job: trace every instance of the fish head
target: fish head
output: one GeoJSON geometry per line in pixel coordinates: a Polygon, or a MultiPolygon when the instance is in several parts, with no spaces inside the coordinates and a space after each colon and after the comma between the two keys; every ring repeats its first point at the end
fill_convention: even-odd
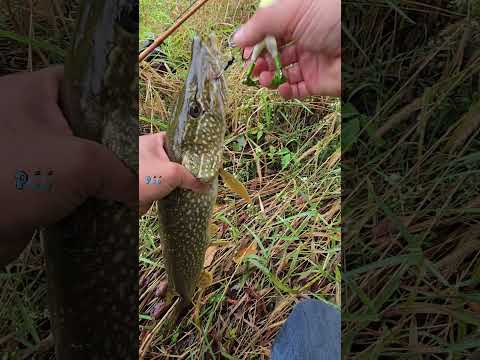
{"type": "Polygon", "coordinates": [[[184,166],[199,180],[204,183],[210,183],[217,177],[223,161],[223,153],[224,137],[226,126],[225,117],[226,95],[226,83],[222,73],[221,55],[213,35],[205,40],[196,35],[192,43],[192,54],[189,72],[181,94],[178,100],[174,120],[170,125],[167,144],[170,159],[180,163],[184,166]]]}

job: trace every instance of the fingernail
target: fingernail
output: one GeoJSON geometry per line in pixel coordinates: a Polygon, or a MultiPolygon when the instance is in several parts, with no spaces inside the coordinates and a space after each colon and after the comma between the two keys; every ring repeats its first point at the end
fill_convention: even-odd
{"type": "Polygon", "coordinates": [[[242,60],[248,60],[250,58],[253,51],[253,48],[249,48],[245,49],[242,53],[242,60]]]}
{"type": "Polygon", "coordinates": [[[234,32],[232,40],[233,45],[236,47],[236,43],[237,45],[239,41],[244,35],[244,31],[243,27],[240,27],[234,32]]]}

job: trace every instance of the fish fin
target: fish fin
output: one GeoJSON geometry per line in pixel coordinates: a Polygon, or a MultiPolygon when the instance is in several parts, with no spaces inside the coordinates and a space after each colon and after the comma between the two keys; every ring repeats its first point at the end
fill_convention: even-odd
{"type": "Polygon", "coordinates": [[[165,303],[169,305],[171,304],[173,299],[177,294],[175,290],[173,288],[169,287],[168,287],[166,292],[165,295],[165,303]]]}
{"type": "Polygon", "coordinates": [[[212,283],[213,281],[213,276],[211,272],[204,270],[200,273],[200,275],[198,281],[198,287],[202,289],[208,288],[212,283]]]}
{"type": "Polygon", "coordinates": [[[213,237],[219,230],[219,226],[211,222],[208,227],[208,233],[210,237],[213,237]]]}
{"type": "Polygon", "coordinates": [[[211,285],[213,281],[213,277],[212,273],[206,270],[204,270],[200,273],[197,284],[200,289],[197,300],[195,301],[194,306],[193,320],[196,327],[201,335],[202,330],[200,322],[200,317],[201,299],[203,296],[204,290],[211,285]]]}
{"type": "Polygon", "coordinates": [[[232,244],[232,242],[227,240],[215,240],[210,242],[210,246],[216,246],[220,247],[232,244]]]}
{"type": "Polygon", "coordinates": [[[238,195],[244,200],[248,203],[252,203],[252,200],[248,193],[248,192],[245,186],[237,179],[231,174],[227,172],[223,169],[219,169],[219,174],[222,178],[225,184],[230,190],[238,195]]]}
{"type": "Polygon", "coordinates": [[[167,335],[172,333],[181,320],[186,314],[186,310],[188,310],[191,305],[191,302],[180,298],[180,301],[174,305],[174,307],[170,315],[166,321],[161,333],[165,338],[167,335]]]}
{"type": "Polygon", "coordinates": [[[200,319],[200,306],[201,302],[200,301],[196,301],[194,305],[194,323],[199,332],[201,332],[200,319]]]}

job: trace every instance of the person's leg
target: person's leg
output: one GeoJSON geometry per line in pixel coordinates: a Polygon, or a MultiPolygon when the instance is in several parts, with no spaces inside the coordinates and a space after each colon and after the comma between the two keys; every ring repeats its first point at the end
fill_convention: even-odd
{"type": "Polygon", "coordinates": [[[318,300],[308,299],[296,305],[276,337],[272,349],[270,360],[336,360],[340,359],[341,353],[341,316],[339,311],[334,307],[318,300]]]}

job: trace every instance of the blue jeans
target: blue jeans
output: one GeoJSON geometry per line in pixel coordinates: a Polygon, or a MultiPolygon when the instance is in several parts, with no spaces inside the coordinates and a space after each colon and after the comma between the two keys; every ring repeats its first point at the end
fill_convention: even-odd
{"type": "Polygon", "coordinates": [[[341,352],[341,317],[340,312],[332,306],[317,300],[307,299],[296,305],[274,340],[270,360],[339,360],[341,352]]]}

